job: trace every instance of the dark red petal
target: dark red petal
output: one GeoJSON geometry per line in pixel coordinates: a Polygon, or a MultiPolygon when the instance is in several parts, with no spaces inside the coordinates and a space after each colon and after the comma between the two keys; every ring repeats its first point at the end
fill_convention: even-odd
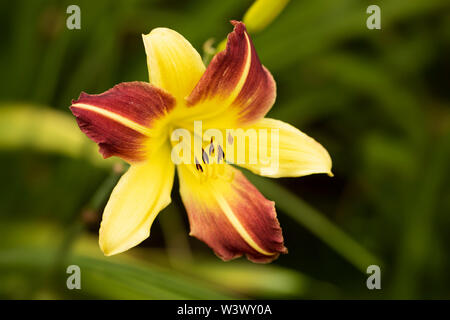
{"type": "Polygon", "coordinates": [[[101,94],[93,95],[82,93],[77,100],[72,101],[71,111],[77,118],[77,122],[80,128],[90,139],[99,144],[100,151],[105,158],[112,156],[118,156],[130,162],[143,160],[147,156],[148,150],[147,140],[151,138],[151,130],[159,119],[163,118],[174,107],[175,101],[169,94],[144,82],[132,82],[128,83],[122,83],[101,94]]]}
{"type": "Polygon", "coordinates": [[[232,21],[232,23],[235,27],[233,32],[229,34],[226,49],[215,56],[197,85],[187,100],[188,106],[194,106],[207,100],[219,97],[224,100],[231,96],[232,100],[227,113],[231,109],[237,113],[238,121],[245,124],[263,117],[271,109],[276,97],[276,86],[272,76],[268,70],[262,66],[250,37],[247,32],[245,26],[242,22],[232,21]]]}
{"type": "Polygon", "coordinates": [[[277,258],[280,253],[286,253],[282,233],[276,214],[273,202],[266,199],[245,177],[241,172],[225,164],[232,180],[218,178],[212,181],[209,179],[205,182],[196,181],[194,177],[186,177],[189,172],[185,169],[180,169],[180,190],[184,204],[187,210],[191,229],[190,234],[203,241],[211,247],[219,257],[226,261],[236,258],[245,254],[249,260],[256,262],[267,263],[277,258]],[[228,206],[233,215],[245,231],[239,230],[225,211],[228,206]]]}
{"type": "Polygon", "coordinates": [[[162,117],[174,107],[175,101],[171,95],[160,89],[153,86],[148,83],[135,81],[136,82],[120,83],[102,94],[92,95],[82,92],[78,100],[72,101],[72,105],[77,104],[85,104],[99,107],[115,113],[144,126],[151,126],[152,121],[162,117]]]}

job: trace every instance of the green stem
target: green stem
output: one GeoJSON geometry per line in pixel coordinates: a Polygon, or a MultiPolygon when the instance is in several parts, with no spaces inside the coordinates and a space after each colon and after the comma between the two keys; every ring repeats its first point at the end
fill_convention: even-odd
{"type": "MultiPolygon", "coordinates": [[[[61,269],[70,253],[74,243],[83,232],[85,226],[79,213],[86,210],[97,212],[99,211],[110,194],[117,181],[120,176],[122,170],[114,167],[85,206],[81,211],[77,209],[70,225],[66,230],[66,232],[60,244],[57,248],[55,254],[52,265],[48,273],[44,278],[48,279],[57,278],[62,273],[61,269]]],[[[42,284],[47,283],[45,280],[42,284]]]]}

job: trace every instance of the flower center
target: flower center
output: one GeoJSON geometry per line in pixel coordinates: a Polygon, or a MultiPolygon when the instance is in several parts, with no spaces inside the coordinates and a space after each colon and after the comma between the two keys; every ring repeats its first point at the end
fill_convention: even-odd
{"type": "Polygon", "coordinates": [[[226,163],[224,150],[223,146],[214,139],[212,136],[209,141],[204,141],[201,137],[195,136],[195,133],[186,129],[174,129],[171,134],[170,139],[172,147],[171,157],[173,162],[178,165],[184,165],[189,168],[192,174],[197,177],[200,181],[205,181],[211,179],[223,178],[228,179],[225,168],[226,163]]]}

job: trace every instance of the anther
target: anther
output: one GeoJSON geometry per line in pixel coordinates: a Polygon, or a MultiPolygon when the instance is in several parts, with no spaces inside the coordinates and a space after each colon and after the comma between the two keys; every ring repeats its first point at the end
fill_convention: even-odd
{"type": "Polygon", "coordinates": [[[228,142],[229,144],[233,144],[233,139],[234,141],[233,137],[230,132],[228,132],[228,136],[227,139],[228,137],[228,142]]]}
{"type": "Polygon", "coordinates": [[[195,160],[196,169],[199,170],[197,171],[203,172],[203,169],[201,165],[198,161],[196,157],[195,160]]]}

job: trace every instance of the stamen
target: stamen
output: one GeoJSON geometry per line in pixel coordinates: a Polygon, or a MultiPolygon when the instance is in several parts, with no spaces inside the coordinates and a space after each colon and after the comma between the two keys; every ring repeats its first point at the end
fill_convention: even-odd
{"type": "Polygon", "coordinates": [[[218,147],[218,162],[219,164],[221,160],[225,158],[225,155],[223,150],[221,146],[219,144],[218,147]]]}
{"type": "Polygon", "coordinates": [[[228,134],[228,138],[227,136],[229,144],[233,144],[233,139],[234,141],[233,137],[229,131],[228,134]]]}
{"type": "Polygon", "coordinates": [[[197,171],[203,172],[203,169],[201,165],[198,161],[196,157],[195,160],[196,169],[199,170],[197,171]]]}
{"type": "Polygon", "coordinates": [[[209,154],[210,156],[214,156],[215,152],[214,143],[214,136],[211,136],[209,150],[209,154]]]}
{"type": "Polygon", "coordinates": [[[208,164],[209,164],[209,158],[207,154],[202,147],[202,157],[203,163],[208,164]]]}

